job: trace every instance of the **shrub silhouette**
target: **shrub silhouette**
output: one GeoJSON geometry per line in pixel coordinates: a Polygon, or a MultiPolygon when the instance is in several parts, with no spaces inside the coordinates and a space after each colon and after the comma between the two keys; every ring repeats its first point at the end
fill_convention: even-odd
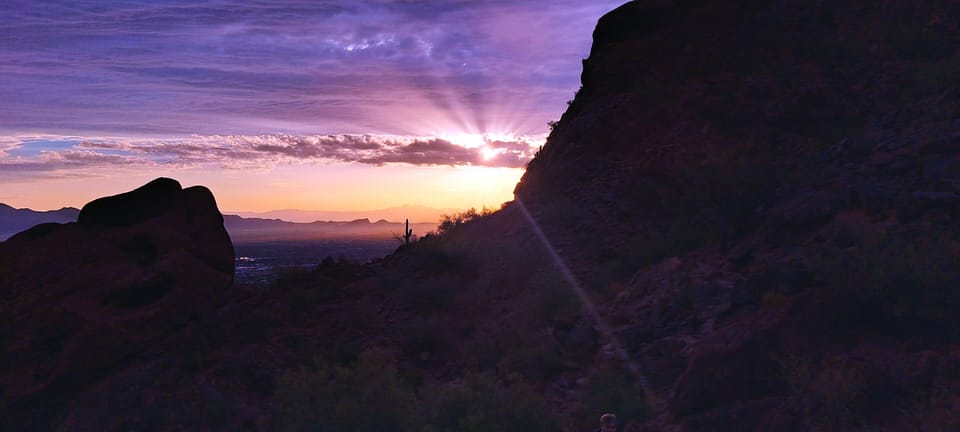
{"type": "Polygon", "coordinates": [[[349,367],[333,366],[318,360],[313,366],[285,373],[278,379],[277,388],[272,400],[276,429],[285,431],[370,432],[389,430],[416,430],[420,422],[415,413],[415,396],[405,386],[398,374],[390,354],[382,351],[369,351],[361,354],[357,363],[349,367]]]}
{"type": "Polygon", "coordinates": [[[631,422],[641,422],[649,417],[651,411],[650,404],[642,387],[628,371],[609,369],[599,372],[591,378],[584,395],[584,401],[588,412],[577,417],[580,418],[596,419],[604,412],[615,412],[620,422],[624,424],[631,422]]]}
{"type": "Polygon", "coordinates": [[[440,224],[438,227],[438,232],[442,234],[444,233],[453,231],[466,223],[478,218],[488,216],[494,213],[494,210],[484,206],[479,212],[474,208],[471,208],[462,212],[442,216],[440,224]]]}
{"type": "Polygon", "coordinates": [[[558,429],[557,417],[548,411],[544,402],[534,390],[515,377],[507,384],[502,384],[489,375],[470,372],[462,379],[447,383],[429,382],[417,392],[414,386],[404,381],[394,364],[392,353],[387,351],[373,350],[362,353],[357,362],[347,366],[334,366],[322,361],[315,361],[313,365],[284,373],[279,379],[271,403],[273,411],[273,429],[287,431],[322,431],[326,432],[367,431],[479,432],[484,431],[554,431],[558,429]]]}
{"type": "Polygon", "coordinates": [[[927,342],[954,340],[959,336],[955,311],[960,307],[960,290],[956,290],[956,283],[960,278],[960,271],[956,267],[956,254],[951,243],[957,234],[940,231],[933,233],[933,227],[922,226],[899,232],[881,232],[869,237],[853,251],[827,251],[815,259],[817,268],[822,272],[821,276],[830,288],[828,292],[840,312],[848,315],[855,325],[862,325],[892,336],[927,342]],[[852,315],[842,311],[856,311],[852,315]]]}
{"type": "Polygon", "coordinates": [[[499,386],[490,375],[473,373],[468,373],[462,382],[451,385],[441,386],[425,389],[425,402],[423,406],[428,422],[427,431],[438,432],[533,431],[557,431],[557,423],[554,415],[548,412],[543,402],[533,390],[518,380],[509,385],[499,386]]]}

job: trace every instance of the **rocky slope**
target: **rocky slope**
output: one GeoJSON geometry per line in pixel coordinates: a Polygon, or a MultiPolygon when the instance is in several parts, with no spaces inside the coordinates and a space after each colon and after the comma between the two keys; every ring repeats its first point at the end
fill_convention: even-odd
{"type": "Polygon", "coordinates": [[[956,2],[887,2],[869,5],[844,1],[657,2],[636,0],[600,20],[590,58],[584,62],[582,88],[515,190],[587,285],[605,301],[601,309],[663,403],[652,425],[688,430],[949,430],[957,427],[955,411],[960,406],[957,349],[960,300],[956,219],[960,201],[960,95],[955,78],[960,69],[956,2]]]}

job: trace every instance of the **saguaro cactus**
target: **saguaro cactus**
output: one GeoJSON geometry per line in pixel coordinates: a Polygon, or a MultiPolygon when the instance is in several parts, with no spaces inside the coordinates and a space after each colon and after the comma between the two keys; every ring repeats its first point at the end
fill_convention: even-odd
{"type": "Polygon", "coordinates": [[[406,219],[405,224],[405,228],[403,237],[404,241],[404,244],[410,244],[410,240],[412,236],[412,231],[409,227],[409,219],[406,219]]]}

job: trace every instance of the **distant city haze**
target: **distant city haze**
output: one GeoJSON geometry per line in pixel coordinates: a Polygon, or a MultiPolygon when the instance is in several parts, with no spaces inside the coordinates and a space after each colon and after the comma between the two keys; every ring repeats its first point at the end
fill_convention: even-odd
{"type": "MultiPolygon", "coordinates": [[[[378,239],[393,244],[406,227],[405,222],[409,219],[409,226],[418,237],[436,230],[443,215],[457,213],[456,209],[438,209],[421,206],[402,206],[393,208],[367,211],[319,211],[285,210],[258,213],[254,212],[224,212],[224,224],[235,243],[252,243],[268,241],[300,241],[324,239],[336,239],[346,241],[352,239],[378,239]]],[[[77,221],[80,210],[72,207],[40,212],[25,208],[15,208],[0,202],[0,242],[17,233],[42,223],[68,223],[77,221]]]]}
{"type": "Polygon", "coordinates": [[[225,2],[218,0],[147,2],[109,2],[81,0],[66,2],[15,2],[3,5],[5,18],[0,24],[0,202],[40,210],[78,207],[95,198],[131,190],[159,176],[175,178],[185,186],[201,184],[212,189],[222,210],[256,212],[285,209],[344,211],[379,209],[412,204],[444,209],[495,207],[513,198],[512,192],[526,165],[546,139],[548,121],[557,120],[578,88],[581,60],[589,55],[592,29],[601,15],[622,3],[618,0],[384,2],[380,0],[225,2]]]}
{"type": "Polygon", "coordinates": [[[308,223],[318,221],[350,221],[362,219],[367,219],[373,222],[384,220],[391,222],[405,222],[408,218],[411,223],[425,223],[438,224],[443,215],[451,215],[462,210],[460,209],[439,209],[423,206],[408,205],[383,209],[360,211],[346,211],[300,210],[294,209],[278,210],[263,212],[225,211],[224,214],[234,214],[246,218],[278,219],[291,222],[302,223],[308,223]]]}

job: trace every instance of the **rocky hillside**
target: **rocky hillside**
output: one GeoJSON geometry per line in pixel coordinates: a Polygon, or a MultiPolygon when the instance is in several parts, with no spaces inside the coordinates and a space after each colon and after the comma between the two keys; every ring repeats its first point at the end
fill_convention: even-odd
{"type": "Polygon", "coordinates": [[[960,94],[955,78],[960,72],[960,7],[953,1],[666,1],[632,1],[600,19],[578,92],[516,189],[517,201],[490,215],[470,217],[370,265],[326,261],[310,272],[288,274],[266,291],[232,290],[212,301],[229,277],[209,257],[228,254],[211,210],[190,221],[190,189],[169,188],[169,212],[149,202],[130,217],[111,211],[120,201],[101,202],[75,225],[39,227],[0,244],[1,279],[3,288],[2,420],[21,429],[102,430],[226,430],[437,431],[592,430],[601,412],[615,411],[630,431],[958,430],[960,399],[960,282],[958,212],[960,208],[960,94]],[[180,257],[195,257],[189,274],[211,275],[209,281],[185,290],[167,265],[180,257]],[[174,282],[145,284],[152,274],[166,274],[174,282]],[[160,247],[166,239],[183,239],[182,247],[160,247]],[[91,245],[95,250],[64,248],[64,244],[91,245]]]}
{"type": "Polygon", "coordinates": [[[849,1],[652,2],[636,0],[600,20],[590,58],[584,62],[583,86],[515,190],[577,273],[601,300],[601,309],[662,402],[660,414],[649,424],[691,430],[948,430],[957,429],[960,383],[957,378],[960,296],[956,218],[960,209],[960,98],[955,77],[960,73],[960,5],[950,1],[865,3],[849,1]]]}

